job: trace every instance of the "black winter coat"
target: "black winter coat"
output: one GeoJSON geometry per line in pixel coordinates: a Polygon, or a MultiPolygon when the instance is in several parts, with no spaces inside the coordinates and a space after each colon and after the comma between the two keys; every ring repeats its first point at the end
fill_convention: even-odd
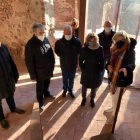
{"type": "Polygon", "coordinates": [[[69,42],[65,40],[67,39],[64,38],[64,35],[63,38],[62,38],[57,41],[56,40],[55,47],[55,52],[60,58],[60,65],[61,69],[65,70],[66,71],[71,71],[76,69],[77,68],[78,60],[78,56],[80,52],[82,46],[80,40],[77,38],[73,36],[71,40],[69,42]]]}
{"type": "Polygon", "coordinates": [[[19,76],[17,68],[7,48],[4,44],[1,44],[0,51],[0,99],[6,98],[14,95],[15,89],[15,83],[17,83],[19,76]]]}
{"type": "Polygon", "coordinates": [[[75,37],[79,38],[79,26],[75,31],[75,37]]]}
{"type": "MultiPolygon", "coordinates": [[[[135,68],[135,51],[134,49],[137,43],[137,41],[135,39],[131,38],[130,39],[131,41],[129,50],[127,50],[125,55],[122,61],[121,69],[122,68],[126,68],[127,70],[127,75],[125,78],[123,73],[120,73],[117,85],[119,87],[126,87],[130,85],[131,83],[132,85],[133,79],[133,72],[135,68]]],[[[106,64],[105,68],[108,70],[107,66],[110,65],[110,61],[106,64]]]]}
{"type": "Polygon", "coordinates": [[[102,32],[98,34],[99,40],[100,45],[103,47],[104,51],[104,57],[107,58],[111,56],[110,48],[112,44],[112,37],[114,36],[115,32],[111,30],[111,34],[107,37],[109,37],[111,42],[110,46],[108,46],[105,38],[105,31],[102,32]]]}
{"type": "Polygon", "coordinates": [[[81,83],[84,87],[93,89],[99,87],[101,85],[102,81],[102,72],[104,68],[104,58],[103,49],[100,45],[98,49],[94,50],[89,49],[87,45],[81,49],[79,60],[79,64],[82,71],[81,79],[81,83]]]}
{"type": "Polygon", "coordinates": [[[34,35],[28,42],[25,47],[25,62],[31,78],[33,80],[48,79],[52,77],[53,77],[54,63],[55,63],[53,51],[47,38],[45,38],[43,42],[41,41],[34,35]]]}

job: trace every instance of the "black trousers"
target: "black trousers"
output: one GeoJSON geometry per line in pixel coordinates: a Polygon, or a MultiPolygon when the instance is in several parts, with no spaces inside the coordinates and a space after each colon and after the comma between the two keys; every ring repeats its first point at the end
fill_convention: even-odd
{"type": "Polygon", "coordinates": [[[49,88],[50,83],[50,79],[46,79],[44,80],[37,80],[36,87],[36,96],[39,103],[42,103],[43,101],[43,94],[44,96],[44,97],[48,97],[50,95],[49,88]]]}
{"type": "MultiPolygon", "coordinates": [[[[98,89],[98,87],[96,88],[91,89],[91,97],[90,95],[91,99],[95,98],[96,94],[96,92],[98,89]]],[[[86,98],[87,90],[87,88],[83,86],[82,87],[82,97],[85,98],[86,98]]]]}
{"type": "MultiPolygon", "coordinates": [[[[10,110],[12,111],[16,108],[14,98],[13,96],[11,97],[6,98],[6,101],[8,105],[10,110]]],[[[5,119],[3,110],[2,105],[2,100],[0,98],[0,121],[4,119],[5,119]]]]}

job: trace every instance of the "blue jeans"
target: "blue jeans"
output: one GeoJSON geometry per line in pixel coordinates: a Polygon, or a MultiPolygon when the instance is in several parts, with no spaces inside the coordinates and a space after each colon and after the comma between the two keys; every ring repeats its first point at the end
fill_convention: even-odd
{"type": "Polygon", "coordinates": [[[68,71],[62,70],[63,82],[63,90],[67,92],[68,91],[71,93],[73,90],[74,81],[75,77],[76,69],[72,71],[68,71]]]}
{"type": "MultiPolygon", "coordinates": [[[[104,61],[104,65],[106,65],[110,59],[110,56],[109,58],[105,58],[104,61]]],[[[102,79],[103,81],[105,70],[105,68],[102,73],[102,79]]],[[[108,77],[108,84],[110,84],[110,81],[108,77]]]]}

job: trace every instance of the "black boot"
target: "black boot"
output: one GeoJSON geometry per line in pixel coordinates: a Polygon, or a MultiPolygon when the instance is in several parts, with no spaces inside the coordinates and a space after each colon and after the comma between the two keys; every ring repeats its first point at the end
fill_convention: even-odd
{"type": "Polygon", "coordinates": [[[66,91],[63,91],[62,96],[62,97],[66,97],[66,91]]]}
{"type": "Polygon", "coordinates": [[[92,109],[93,108],[95,107],[94,99],[90,99],[92,109]]]}
{"type": "Polygon", "coordinates": [[[39,104],[39,108],[42,110],[44,110],[44,106],[43,102],[40,102],[39,104]]]}
{"type": "Polygon", "coordinates": [[[85,106],[86,100],[86,98],[83,98],[81,104],[81,106],[85,106]]]}
{"type": "Polygon", "coordinates": [[[56,97],[54,95],[48,94],[49,95],[44,97],[47,98],[55,99],[56,97]]]}
{"type": "Polygon", "coordinates": [[[73,98],[75,98],[75,96],[73,92],[69,92],[70,96],[73,98]]]}
{"type": "Polygon", "coordinates": [[[0,123],[2,127],[2,128],[7,129],[9,129],[10,126],[9,125],[5,119],[1,121],[0,122],[0,123]]]}
{"type": "Polygon", "coordinates": [[[16,108],[10,112],[14,113],[23,114],[25,113],[25,111],[21,109],[16,108]]]}

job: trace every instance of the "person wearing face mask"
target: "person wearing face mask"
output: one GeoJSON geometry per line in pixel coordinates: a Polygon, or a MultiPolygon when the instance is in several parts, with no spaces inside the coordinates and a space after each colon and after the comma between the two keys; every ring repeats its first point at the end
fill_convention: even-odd
{"type": "MultiPolygon", "coordinates": [[[[103,28],[104,26],[104,31],[98,34],[99,40],[100,45],[103,46],[104,51],[104,55],[105,59],[104,58],[105,62],[104,61],[105,65],[109,60],[111,55],[110,48],[112,44],[112,37],[113,37],[115,33],[116,32],[112,31],[112,25],[111,21],[105,21],[104,25],[103,28]]],[[[110,82],[108,77],[108,83],[110,86],[110,82]]],[[[105,69],[103,72],[103,78],[104,76],[105,69]]]]}
{"type": "Polygon", "coordinates": [[[74,18],[73,18],[71,26],[72,28],[73,35],[78,38],[79,34],[79,23],[78,19],[74,18]]]}
{"type": "Polygon", "coordinates": [[[35,23],[32,28],[33,32],[33,36],[27,43],[25,47],[25,62],[32,82],[36,82],[36,96],[39,103],[39,105],[40,109],[44,109],[43,100],[43,94],[46,99],[48,97],[54,100],[55,96],[51,95],[49,89],[50,82],[50,78],[53,77],[54,64],[55,62],[53,51],[47,38],[44,36],[45,30],[44,26],[38,23],[35,23]]]}
{"type": "Polygon", "coordinates": [[[8,123],[5,119],[3,110],[2,105],[2,100],[5,99],[6,99],[7,105],[8,103],[9,108],[12,113],[24,114],[25,112],[26,111],[16,108],[16,105],[14,100],[15,84],[16,83],[18,82],[19,74],[16,66],[6,45],[0,43],[0,123],[2,127],[2,128],[7,129],[10,127],[8,123]]]}
{"type": "Polygon", "coordinates": [[[82,71],[81,79],[82,89],[82,99],[81,106],[85,106],[86,100],[87,88],[90,88],[91,90],[91,100],[90,98],[91,107],[94,108],[95,106],[94,97],[95,99],[96,93],[97,91],[102,82],[102,72],[104,69],[104,60],[103,47],[99,45],[98,40],[98,36],[93,32],[91,33],[89,33],[86,38],[86,43],[83,45],[85,45],[81,50],[79,58],[79,65],[82,71]]]}
{"type": "Polygon", "coordinates": [[[105,112],[112,112],[112,115],[106,122],[107,125],[113,124],[114,120],[115,113],[119,96],[121,88],[122,87],[124,88],[123,92],[125,92],[125,87],[129,86],[133,81],[133,72],[135,68],[135,53],[134,49],[137,43],[135,39],[131,38],[130,39],[125,31],[120,31],[116,33],[115,34],[112,39],[113,39],[114,45],[110,48],[111,54],[110,60],[108,62],[105,67],[109,72],[109,77],[111,81],[110,93],[112,100],[112,106],[106,109],[105,108],[105,112]]]}
{"type": "Polygon", "coordinates": [[[64,29],[64,34],[62,38],[57,41],[56,40],[55,47],[55,52],[60,58],[60,66],[62,70],[63,82],[63,90],[62,97],[66,97],[66,94],[68,90],[72,98],[75,98],[75,96],[73,92],[73,88],[75,75],[78,62],[78,57],[80,50],[82,46],[80,40],[73,35],[72,34],[72,30],[71,26],[67,25],[66,25],[64,29]]]}

